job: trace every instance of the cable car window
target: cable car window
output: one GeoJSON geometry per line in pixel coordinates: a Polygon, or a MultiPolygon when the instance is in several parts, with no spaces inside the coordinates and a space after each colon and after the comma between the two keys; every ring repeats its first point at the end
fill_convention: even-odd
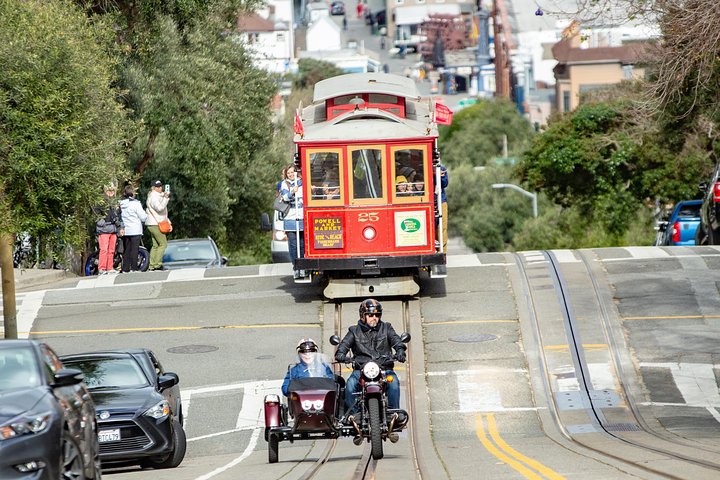
{"type": "Polygon", "coordinates": [[[340,156],[338,152],[328,151],[311,152],[309,158],[309,162],[311,193],[311,201],[339,200],[343,197],[340,167],[340,156]]]}
{"type": "Polygon", "coordinates": [[[426,197],[425,170],[425,149],[417,149],[407,148],[401,149],[393,150],[394,164],[394,176],[395,194],[396,198],[401,199],[405,198],[408,201],[414,201],[406,197],[426,197]]]}
{"type": "Polygon", "coordinates": [[[384,197],[382,177],[383,166],[382,161],[382,150],[378,148],[364,148],[351,151],[351,166],[353,174],[353,200],[374,199],[380,199],[384,197]]]}
{"type": "Polygon", "coordinates": [[[392,95],[380,94],[369,94],[369,103],[374,104],[397,104],[398,100],[397,96],[392,95]]]}

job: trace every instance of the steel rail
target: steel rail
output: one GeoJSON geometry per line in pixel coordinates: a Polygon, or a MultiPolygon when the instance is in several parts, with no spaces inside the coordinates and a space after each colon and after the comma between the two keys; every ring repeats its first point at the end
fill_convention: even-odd
{"type": "MultiPolygon", "coordinates": [[[[543,255],[548,259],[557,297],[562,311],[563,321],[568,339],[568,344],[583,396],[589,406],[588,410],[597,427],[606,435],[618,441],[638,448],[714,470],[720,470],[720,465],[683,455],[661,448],[648,445],[642,442],[621,437],[608,428],[603,413],[590,393],[591,389],[589,371],[584,355],[584,351],[576,321],[567,293],[569,290],[560,271],[557,260],[552,252],[542,251],[543,255]]],[[[676,479],[684,478],[633,461],[600,449],[579,440],[569,432],[561,422],[559,410],[550,386],[549,374],[536,310],[533,290],[530,284],[528,273],[519,256],[515,254],[516,263],[522,274],[522,281],[528,303],[530,317],[538,346],[539,359],[545,376],[543,380],[552,416],[563,436],[573,443],[608,458],[647,472],[667,478],[676,479]]],[[[602,314],[608,315],[602,306],[602,301],[593,272],[588,268],[587,272],[593,283],[595,297],[602,314]]],[[[645,433],[658,437],[652,432],[644,429],[645,433]]],[[[606,315],[602,321],[609,321],[606,315]]],[[[613,358],[614,363],[619,359],[613,358]]],[[[636,411],[631,410],[634,416],[636,411]]]]}
{"type": "MultiPolygon", "coordinates": [[[[617,346],[618,342],[613,335],[609,315],[602,299],[599,285],[586,257],[582,251],[578,251],[589,278],[593,286],[593,292],[600,314],[604,335],[609,346],[614,368],[618,374],[619,384],[633,417],[644,432],[650,435],[667,442],[683,445],[712,454],[719,455],[720,453],[717,449],[712,449],[703,444],[689,441],[681,437],[671,437],[663,435],[649,427],[639,410],[633,396],[626,386],[624,371],[617,346]]],[[[650,447],[654,452],[668,454],[686,461],[720,471],[720,463],[710,462],[701,459],[697,459],[656,447],[650,447]]]]}

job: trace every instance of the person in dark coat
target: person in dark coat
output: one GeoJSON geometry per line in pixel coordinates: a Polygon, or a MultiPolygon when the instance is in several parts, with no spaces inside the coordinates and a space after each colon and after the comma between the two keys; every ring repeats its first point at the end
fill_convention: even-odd
{"type": "Polygon", "coordinates": [[[382,313],[382,306],[376,299],[366,299],[361,304],[359,310],[360,317],[356,325],[351,326],[336,350],[335,359],[339,362],[347,363],[352,361],[354,370],[346,381],[345,394],[346,411],[350,411],[355,401],[355,394],[358,390],[360,373],[365,364],[370,361],[376,361],[382,369],[386,371],[386,376],[392,376],[397,380],[387,383],[388,407],[392,409],[398,409],[400,401],[400,387],[398,377],[394,370],[393,349],[398,362],[404,363],[406,359],[406,347],[390,323],[381,321],[382,313]],[[353,356],[348,356],[351,351],[353,356]]]}
{"type": "Polygon", "coordinates": [[[99,275],[106,275],[112,273],[117,273],[114,267],[114,258],[116,247],[117,235],[124,236],[124,227],[118,202],[115,197],[116,189],[115,185],[108,185],[104,187],[105,196],[102,204],[93,207],[93,213],[97,216],[95,232],[97,236],[99,245],[98,272],[99,275]]]}

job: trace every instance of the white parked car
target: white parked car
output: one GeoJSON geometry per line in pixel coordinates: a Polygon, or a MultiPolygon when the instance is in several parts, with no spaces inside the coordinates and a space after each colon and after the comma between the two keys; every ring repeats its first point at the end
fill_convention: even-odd
{"type": "Polygon", "coordinates": [[[261,217],[261,229],[264,231],[272,231],[271,244],[272,263],[289,263],[290,261],[288,250],[288,242],[287,237],[283,228],[283,222],[279,217],[279,212],[273,210],[273,219],[271,224],[270,219],[267,213],[263,213],[261,217]]]}

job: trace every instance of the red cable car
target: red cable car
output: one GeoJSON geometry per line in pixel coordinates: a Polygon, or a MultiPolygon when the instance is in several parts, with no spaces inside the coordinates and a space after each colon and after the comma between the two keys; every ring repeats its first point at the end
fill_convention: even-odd
{"type": "Polygon", "coordinates": [[[441,228],[435,228],[441,211],[440,206],[440,163],[436,145],[438,134],[433,103],[422,101],[413,80],[396,75],[372,73],[343,75],[320,81],[315,85],[313,104],[300,110],[295,122],[296,163],[303,179],[305,256],[297,259],[296,268],[327,279],[328,283],[323,293],[328,299],[364,296],[415,295],[419,290],[417,276],[424,272],[433,277],[445,277],[446,254],[442,250],[441,228]]]}

